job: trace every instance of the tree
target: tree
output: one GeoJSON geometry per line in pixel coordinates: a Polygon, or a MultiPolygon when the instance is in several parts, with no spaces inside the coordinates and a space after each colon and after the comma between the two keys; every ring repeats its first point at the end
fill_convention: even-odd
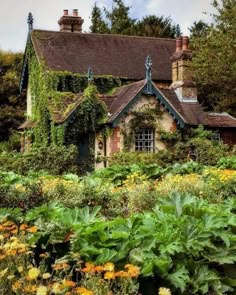
{"type": "Polygon", "coordinates": [[[201,20],[199,21],[195,21],[191,27],[189,28],[190,34],[190,38],[194,38],[199,37],[206,36],[207,32],[208,32],[209,26],[208,24],[201,20]]]}
{"type": "Polygon", "coordinates": [[[175,26],[170,18],[162,16],[160,17],[153,15],[143,17],[143,19],[139,21],[133,19],[129,16],[130,10],[130,6],[125,6],[123,0],[113,0],[113,6],[111,12],[104,7],[103,6],[104,13],[103,17],[102,12],[95,4],[93,8],[91,17],[92,23],[90,28],[92,33],[105,33],[127,35],[133,35],[153,37],[168,38],[173,38],[180,35],[181,33],[179,25],[175,26]]]}
{"type": "Polygon", "coordinates": [[[166,38],[172,38],[176,37],[176,33],[181,34],[179,26],[176,26],[172,24],[172,20],[168,17],[163,17],[165,16],[158,17],[154,15],[148,15],[150,16],[146,16],[140,21],[136,24],[136,35],[143,36],[153,37],[166,38]]]}
{"type": "Polygon", "coordinates": [[[96,1],[92,10],[91,19],[92,25],[90,27],[91,32],[94,33],[100,33],[104,34],[105,33],[109,33],[110,31],[107,23],[103,20],[102,15],[101,9],[98,6],[97,8],[96,1]]]}
{"type": "Polygon", "coordinates": [[[10,135],[12,130],[16,130],[19,125],[23,122],[24,118],[25,100],[26,102],[25,96],[19,94],[19,81],[20,73],[22,65],[22,59],[23,55],[20,53],[5,52],[0,50],[0,141],[7,140],[10,135]]]}
{"type": "Polygon", "coordinates": [[[236,9],[235,0],[222,0],[218,1],[214,1],[213,4],[217,11],[217,13],[214,17],[214,23],[210,25],[205,34],[193,36],[192,41],[194,50],[193,65],[194,77],[199,86],[200,93],[200,97],[203,103],[209,107],[218,111],[228,111],[235,115],[236,115],[236,53],[235,49],[236,31],[236,9]]]}

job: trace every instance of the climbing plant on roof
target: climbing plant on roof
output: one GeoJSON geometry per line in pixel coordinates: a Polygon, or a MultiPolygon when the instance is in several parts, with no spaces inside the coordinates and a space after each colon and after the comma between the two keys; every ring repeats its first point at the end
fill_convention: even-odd
{"type": "Polygon", "coordinates": [[[84,134],[91,133],[98,131],[101,126],[106,122],[107,114],[107,109],[105,103],[99,98],[97,88],[94,84],[90,84],[85,90],[82,97],[81,102],[74,115],[71,120],[72,125],[68,121],[68,127],[66,131],[67,142],[71,141],[71,137],[75,138],[80,136],[84,134]]]}

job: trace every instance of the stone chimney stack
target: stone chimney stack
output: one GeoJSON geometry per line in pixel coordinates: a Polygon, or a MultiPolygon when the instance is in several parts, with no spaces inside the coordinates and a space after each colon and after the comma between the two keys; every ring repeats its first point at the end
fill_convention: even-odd
{"type": "Polygon", "coordinates": [[[60,31],[63,32],[68,32],[81,33],[82,31],[82,25],[84,21],[79,15],[78,17],[78,9],[73,9],[72,15],[69,15],[69,12],[66,8],[63,12],[63,16],[59,19],[58,23],[60,26],[60,31]]]}
{"type": "Polygon", "coordinates": [[[180,101],[193,102],[197,102],[197,92],[196,83],[192,80],[192,76],[190,68],[190,64],[192,56],[192,52],[189,48],[189,38],[186,36],[181,36],[176,39],[176,50],[173,54],[171,58],[172,64],[172,85],[169,87],[175,91],[180,101]]]}

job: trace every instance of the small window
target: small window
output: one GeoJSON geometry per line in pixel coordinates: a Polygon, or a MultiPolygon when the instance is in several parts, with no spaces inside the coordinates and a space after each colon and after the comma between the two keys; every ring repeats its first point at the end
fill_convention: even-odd
{"type": "Polygon", "coordinates": [[[139,129],[135,134],[135,151],[152,152],[154,152],[154,130],[152,129],[139,129]]]}
{"type": "Polygon", "coordinates": [[[220,142],[221,139],[220,134],[218,131],[217,131],[213,132],[213,133],[211,137],[211,140],[218,142],[220,142]]]}

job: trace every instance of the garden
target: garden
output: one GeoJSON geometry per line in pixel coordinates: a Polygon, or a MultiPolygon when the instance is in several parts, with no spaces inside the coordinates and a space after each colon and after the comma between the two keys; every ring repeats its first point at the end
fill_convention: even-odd
{"type": "MultiPolygon", "coordinates": [[[[0,294],[31,294],[44,295],[48,294],[121,295],[130,294],[159,295],[178,294],[235,294],[236,286],[236,240],[235,236],[236,226],[236,157],[232,155],[220,159],[213,165],[205,165],[192,161],[163,166],[148,163],[130,164],[115,163],[108,167],[83,176],[69,172],[60,174],[38,169],[23,171],[19,173],[3,169],[0,172],[0,294]]],[[[124,153],[120,158],[125,159],[124,153]]]]}

